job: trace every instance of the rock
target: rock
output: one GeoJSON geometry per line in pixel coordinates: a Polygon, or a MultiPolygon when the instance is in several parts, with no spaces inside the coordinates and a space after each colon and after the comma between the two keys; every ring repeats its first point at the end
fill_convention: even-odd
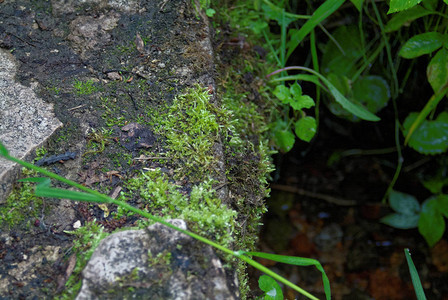
{"type": "MultiPolygon", "coordinates": [[[[93,254],[83,273],[82,288],[76,299],[80,300],[89,299],[213,299],[237,299],[238,289],[234,278],[229,278],[223,270],[222,263],[210,246],[206,246],[202,243],[186,235],[160,224],[150,225],[146,230],[131,230],[114,233],[103,240],[93,254]]],[[[168,222],[186,230],[186,222],[177,219],[168,222]]]]}
{"type": "MultiPolygon", "coordinates": [[[[18,158],[23,159],[27,157],[33,152],[35,148],[41,146],[51,135],[55,130],[63,125],[53,114],[53,105],[45,102],[41,99],[37,97],[32,89],[18,83],[14,79],[17,67],[14,57],[7,51],[0,49],[0,140],[8,149],[11,155],[18,158]]],[[[10,191],[20,169],[18,165],[0,157],[0,203],[4,202],[7,195],[10,191]]]]}
{"type": "Polygon", "coordinates": [[[112,40],[109,31],[116,27],[119,19],[119,14],[115,13],[110,13],[105,15],[101,15],[97,18],[92,16],[80,16],[73,20],[70,24],[71,33],[68,35],[68,39],[73,43],[73,48],[80,53],[81,57],[85,57],[88,50],[97,50],[102,48],[112,40]]]}

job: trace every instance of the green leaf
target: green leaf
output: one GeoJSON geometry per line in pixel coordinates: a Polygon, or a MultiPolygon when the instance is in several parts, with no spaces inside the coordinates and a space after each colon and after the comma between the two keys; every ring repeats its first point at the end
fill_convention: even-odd
{"type": "Polygon", "coordinates": [[[413,7],[420,3],[423,0],[390,0],[390,4],[389,5],[390,7],[388,13],[392,13],[405,10],[413,7]]]}
{"type": "Polygon", "coordinates": [[[260,35],[263,31],[265,29],[269,27],[268,23],[262,19],[258,19],[257,21],[251,22],[249,28],[253,31],[255,35],[260,35]]]}
{"type": "Polygon", "coordinates": [[[414,264],[412,260],[411,255],[409,251],[409,249],[404,249],[405,254],[408,266],[410,272],[413,285],[416,294],[417,300],[426,300],[426,298],[418,273],[414,264]]]}
{"type": "Polygon", "coordinates": [[[370,112],[363,107],[357,104],[351,102],[340,93],[338,89],[333,86],[326,78],[322,76],[320,78],[324,83],[326,85],[330,92],[338,103],[345,109],[351,113],[362,119],[369,121],[379,121],[380,119],[375,115],[370,112]]]}
{"type": "Polygon", "coordinates": [[[273,92],[274,95],[282,102],[286,104],[289,103],[290,97],[291,99],[290,90],[284,85],[277,85],[273,92]]]}
{"type": "Polygon", "coordinates": [[[396,14],[389,20],[384,29],[386,33],[392,32],[398,30],[403,26],[408,26],[412,21],[416,20],[415,19],[434,13],[420,6],[416,6],[404,11],[396,14]]]}
{"type": "Polygon", "coordinates": [[[290,93],[293,98],[299,99],[302,95],[302,89],[300,85],[296,82],[292,85],[291,85],[290,89],[290,93]]]}
{"type": "Polygon", "coordinates": [[[395,214],[390,214],[380,219],[380,222],[395,228],[402,229],[410,229],[415,228],[418,226],[419,218],[420,217],[418,214],[414,215],[406,215],[398,213],[393,213],[395,214]]]}
{"type": "Polygon", "coordinates": [[[445,187],[448,183],[448,178],[443,178],[440,176],[436,176],[438,177],[431,178],[427,180],[423,180],[422,182],[423,186],[427,189],[433,194],[438,194],[442,192],[444,185],[445,187]]]}
{"type": "Polygon", "coordinates": [[[406,215],[415,215],[419,213],[420,211],[420,205],[417,199],[413,196],[409,194],[403,193],[393,190],[392,190],[389,195],[389,203],[392,209],[398,213],[400,213],[406,215]]]}
{"type": "Polygon", "coordinates": [[[308,95],[304,95],[297,98],[291,99],[290,106],[295,110],[301,110],[304,108],[310,108],[314,106],[315,104],[314,100],[309,96],[308,95]]]}
{"type": "Polygon", "coordinates": [[[432,87],[435,93],[436,93],[448,83],[448,51],[444,48],[443,48],[437,52],[428,65],[427,70],[427,76],[428,80],[432,87]]]}
{"type": "Polygon", "coordinates": [[[281,120],[277,120],[274,125],[273,132],[273,141],[282,152],[289,152],[292,148],[294,144],[295,140],[295,137],[291,130],[288,126],[287,122],[281,120]]]}
{"type": "Polygon", "coordinates": [[[440,212],[447,218],[448,218],[448,195],[442,194],[441,194],[437,196],[437,205],[440,212]]]}
{"type": "Polygon", "coordinates": [[[441,238],[445,230],[445,222],[443,217],[438,208],[437,197],[431,197],[424,202],[422,206],[422,210],[420,214],[420,218],[418,224],[418,228],[420,233],[425,239],[430,247],[433,247],[441,238]]]}
{"type": "Polygon", "coordinates": [[[7,149],[0,140],[0,155],[3,156],[9,156],[8,150],[7,149]]]}
{"type": "MultiPolygon", "coordinates": [[[[410,147],[419,152],[426,155],[433,155],[445,152],[448,148],[448,112],[442,112],[436,120],[431,121],[423,120],[421,124],[414,132],[410,138],[408,143],[410,147]]],[[[410,113],[403,124],[403,133],[405,136],[418,116],[418,113],[410,113]]]]}
{"type": "Polygon", "coordinates": [[[284,300],[282,290],[277,282],[271,277],[267,275],[261,275],[258,282],[261,290],[265,292],[265,300],[284,300]]]}
{"type": "Polygon", "coordinates": [[[316,133],[316,121],[313,117],[307,116],[298,120],[295,124],[295,132],[297,136],[298,137],[302,140],[308,142],[310,142],[316,133]]]}
{"type": "Polygon", "coordinates": [[[291,38],[287,44],[288,51],[286,56],[289,57],[303,39],[318,25],[324,20],[341,6],[346,0],[327,0],[316,10],[315,10],[311,18],[307,20],[307,21],[291,38]]]}
{"type": "Polygon", "coordinates": [[[351,0],[352,4],[356,7],[359,12],[363,11],[362,10],[362,7],[364,0],[351,0]]]}
{"type": "Polygon", "coordinates": [[[206,11],[206,15],[211,18],[212,17],[215,15],[216,11],[214,9],[210,8],[209,7],[206,11]]]}
{"type": "Polygon", "coordinates": [[[436,50],[442,46],[445,40],[445,36],[437,32],[427,32],[425,33],[416,35],[411,38],[404,44],[399,53],[399,55],[405,58],[411,59],[419,56],[431,53],[436,50]]]}
{"type": "Polygon", "coordinates": [[[360,77],[353,85],[353,97],[356,102],[361,104],[368,109],[371,113],[376,113],[386,106],[390,98],[390,92],[388,84],[386,80],[379,76],[369,75],[371,76],[360,77]]]}
{"type": "Polygon", "coordinates": [[[20,182],[31,182],[38,183],[35,189],[35,195],[40,197],[44,197],[62,199],[68,199],[77,201],[98,202],[102,203],[106,201],[105,200],[95,195],[82,192],[53,188],[50,187],[51,182],[49,178],[37,177],[33,177],[31,178],[26,178],[18,180],[20,182]]]}
{"type": "MultiPolygon", "coordinates": [[[[418,115],[413,121],[409,128],[406,128],[406,131],[404,145],[407,145],[410,139],[416,130],[417,129],[419,128],[422,123],[432,111],[436,108],[439,103],[444,97],[446,93],[448,90],[448,86],[445,86],[436,93],[433,95],[431,97],[425,105],[423,109],[418,113],[418,115]]],[[[447,120],[443,122],[448,122],[448,120],[447,120]]]]}
{"type": "Polygon", "coordinates": [[[282,263],[299,266],[314,266],[320,271],[322,275],[322,279],[327,300],[331,300],[331,294],[330,283],[328,278],[320,262],[314,259],[308,258],[289,256],[272,254],[268,253],[258,252],[246,252],[242,251],[242,253],[252,256],[263,258],[282,263]]]}
{"type": "MultiPolygon", "coordinates": [[[[262,8],[264,12],[264,16],[269,19],[277,21],[277,22],[281,27],[282,25],[286,27],[292,22],[296,20],[296,18],[288,17],[287,18],[285,13],[284,8],[279,7],[270,2],[266,2],[262,4],[262,8]]],[[[290,14],[287,15],[290,16],[290,14]]]]}

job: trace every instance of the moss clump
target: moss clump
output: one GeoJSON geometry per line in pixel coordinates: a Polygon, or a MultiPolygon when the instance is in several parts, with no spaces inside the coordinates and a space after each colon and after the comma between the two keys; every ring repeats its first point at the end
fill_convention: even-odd
{"type": "MultiPolygon", "coordinates": [[[[185,220],[188,224],[190,230],[213,239],[225,246],[229,246],[233,240],[232,235],[234,229],[237,212],[224,205],[216,196],[213,188],[214,180],[210,179],[205,180],[201,183],[192,187],[190,192],[177,185],[170,182],[167,176],[158,169],[143,173],[129,180],[126,186],[127,192],[122,194],[123,201],[135,198],[139,199],[141,208],[152,214],[161,216],[167,219],[179,218],[185,220]]],[[[119,218],[123,215],[128,213],[118,208],[115,216],[119,218]]],[[[149,225],[144,222],[144,226],[149,225]]]]}
{"type": "MultiPolygon", "coordinates": [[[[43,201],[41,197],[34,195],[33,183],[24,182],[18,184],[7,198],[5,203],[0,206],[0,227],[7,226],[11,228],[27,220],[26,227],[30,227],[31,221],[41,216],[43,201]]],[[[25,177],[35,177],[37,173],[23,168],[22,172],[25,177]]]]}
{"type": "MultiPolygon", "coordinates": [[[[216,175],[218,171],[214,169],[217,162],[216,154],[212,147],[219,141],[220,135],[231,136],[234,129],[231,121],[231,113],[223,108],[217,106],[210,102],[210,95],[207,89],[201,87],[197,84],[196,87],[188,90],[185,94],[178,96],[174,99],[173,104],[167,108],[166,112],[160,115],[157,129],[156,130],[159,135],[166,137],[166,142],[168,150],[167,154],[179,166],[176,170],[176,175],[189,176],[191,180],[200,180],[204,174],[216,175]]],[[[236,142],[235,138],[232,139],[236,142]]]]}
{"type": "Polygon", "coordinates": [[[77,95],[89,95],[93,93],[99,89],[94,85],[94,84],[93,80],[89,80],[85,81],[75,80],[73,84],[73,86],[77,95]]]}

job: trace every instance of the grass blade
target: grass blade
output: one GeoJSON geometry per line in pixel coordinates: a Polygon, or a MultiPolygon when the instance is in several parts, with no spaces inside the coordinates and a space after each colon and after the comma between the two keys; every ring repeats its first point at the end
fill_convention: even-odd
{"type": "Polygon", "coordinates": [[[410,251],[406,248],[404,250],[410,273],[411,275],[412,282],[415,290],[416,296],[418,300],[426,300],[426,297],[419,277],[418,273],[411,257],[410,251]]]}

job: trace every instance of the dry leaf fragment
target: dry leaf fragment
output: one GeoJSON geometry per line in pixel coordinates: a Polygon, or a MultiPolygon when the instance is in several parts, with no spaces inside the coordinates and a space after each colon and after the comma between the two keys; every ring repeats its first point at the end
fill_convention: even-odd
{"type": "Polygon", "coordinates": [[[136,35],[135,41],[136,47],[139,53],[140,52],[142,55],[144,52],[144,43],[140,35],[139,34],[138,32],[136,35]]]}

